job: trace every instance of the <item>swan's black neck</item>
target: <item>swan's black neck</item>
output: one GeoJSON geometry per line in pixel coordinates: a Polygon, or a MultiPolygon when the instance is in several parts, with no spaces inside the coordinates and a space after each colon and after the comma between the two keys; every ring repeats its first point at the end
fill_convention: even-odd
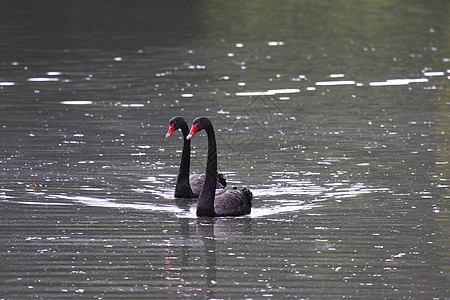
{"type": "Polygon", "coordinates": [[[182,132],[183,136],[183,147],[180,166],[176,185],[175,192],[175,197],[182,198],[191,198],[193,194],[192,190],[190,186],[189,178],[190,174],[190,159],[191,141],[186,139],[187,135],[189,134],[189,130],[188,126],[185,121],[180,128],[182,132]]]}
{"type": "Polygon", "coordinates": [[[198,199],[197,214],[199,216],[216,216],[214,209],[214,201],[216,188],[217,174],[217,153],[215,135],[212,124],[205,129],[208,139],[208,153],[206,171],[205,182],[198,199]]]}

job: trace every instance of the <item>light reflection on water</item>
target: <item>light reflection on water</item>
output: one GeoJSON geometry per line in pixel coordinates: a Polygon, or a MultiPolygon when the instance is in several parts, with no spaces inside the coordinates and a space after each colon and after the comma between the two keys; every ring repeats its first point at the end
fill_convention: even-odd
{"type": "Polygon", "coordinates": [[[67,100],[59,102],[62,104],[71,105],[88,105],[93,104],[93,101],[85,100],[67,100]]]}
{"type": "MultiPolygon", "coordinates": [[[[366,187],[361,183],[348,186],[346,182],[328,183],[324,188],[307,181],[298,181],[294,179],[285,178],[272,180],[278,184],[264,188],[251,188],[254,198],[252,212],[248,217],[256,218],[274,216],[304,210],[309,210],[323,206],[329,197],[339,202],[344,198],[349,198],[372,193],[393,193],[387,188],[374,188],[366,187]],[[301,200],[306,196],[312,200],[301,200]]],[[[51,201],[42,202],[38,201],[30,201],[12,200],[17,197],[7,195],[14,190],[1,189],[0,198],[12,203],[32,205],[73,205],[82,204],[86,206],[91,206],[109,208],[143,210],[170,214],[179,217],[196,218],[196,200],[186,199],[176,199],[177,204],[157,203],[163,200],[173,200],[173,188],[160,189],[160,186],[168,182],[173,186],[175,174],[161,174],[159,178],[151,176],[139,181],[153,183],[141,188],[132,190],[139,194],[149,195],[156,200],[152,203],[145,202],[123,203],[118,199],[106,197],[95,197],[89,196],[89,191],[94,191],[98,194],[107,193],[103,188],[81,186],[80,190],[84,195],[70,196],[66,194],[48,194],[45,190],[38,192],[32,188],[28,189],[29,193],[51,201]],[[55,200],[67,200],[63,202],[55,202],[55,200]]],[[[284,172],[275,172],[275,176],[283,176],[284,172]]],[[[288,174],[299,175],[295,172],[285,172],[288,174]]]]}

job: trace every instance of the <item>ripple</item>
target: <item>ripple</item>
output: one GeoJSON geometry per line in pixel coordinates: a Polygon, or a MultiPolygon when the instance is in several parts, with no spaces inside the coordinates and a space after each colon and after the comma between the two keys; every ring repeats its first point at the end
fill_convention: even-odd
{"type": "Polygon", "coordinates": [[[0,199],[13,199],[14,197],[13,196],[9,196],[2,192],[1,194],[0,192],[0,199]]]}
{"type": "MultiPolygon", "coordinates": [[[[338,202],[344,201],[343,199],[371,193],[392,193],[389,188],[377,187],[369,187],[361,183],[350,184],[346,182],[330,182],[323,186],[316,185],[306,180],[298,180],[299,172],[273,172],[273,176],[279,178],[273,179],[274,185],[259,189],[251,188],[254,198],[252,212],[243,218],[255,218],[273,216],[305,210],[310,210],[325,206],[333,199],[338,202]]],[[[86,185],[80,186],[79,191],[84,191],[86,195],[49,194],[41,193],[47,201],[18,201],[8,195],[8,191],[4,190],[0,194],[0,199],[4,202],[13,202],[18,204],[52,206],[81,204],[87,206],[110,208],[140,210],[165,213],[171,214],[178,218],[196,218],[196,199],[173,199],[173,186],[166,185],[173,180],[175,174],[162,174],[155,176],[149,176],[139,180],[150,183],[144,187],[132,189],[133,193],[143,193],[152,195],[149,202],[140,202],[124,203],[119,199],[108,197],[105,192],[105,197],[98,196],[103,189],[86,185]],[[158,203],[158,199],[164,199],[165,203],[158,203]],[[95,197],[88,194],[95,191],[95,197]]]]}
{"type": "Polygon", "coordinates": [[[319,195],[327,191],[327,188],[320,187],[316,186],[310,186],[298,187],[289,186],[285,187],[274,187],[266,189],[250,189],[255,197],[274,197],[286,195],[294,196],[305,195],[309,195],[314,196],[319,195]]]}
{"type": "Polygon", "coordinates": [[[14,203],[20,204],[31,205],[36,205],[53,206],[67,206],[71,205],[70,203],[54,202],[48,202],[30,201],[15,201],[14,203]]]}
{"type": "Polygon", "coordinates": [[[256,208],[252,208],[252,210],[250,216],[255,218],[262,217],[271,216],[283,213],[287,213],[292,212],[304,210],[310,210],[316,208],[322,207],[323,205],[312,204],[308,204],[300,203],[302,204],[294,205],[272,205],[264,207],[256,208]]]}
{"type": "Polygon", "coordinates": [[[300,89],[294,88],[288,88],[284,89],[274,89],[266,91],[269,93],[278,94],[284,94],[295,93],[299,93],[300,91],[300,89]]]}
{"type": "Polygon", "coordinates": [[[266,91],[258,91],[256,92],[239,92],[234,95],[239,96],[260,96],[271,95],[275,95],[275,93],[266,91]]]}
{"type": "Polygon", "coordinates": [[[284,89],[273,89],[265,91],[244,92],[239,92],[234,95],[238,96],[266,96],[271,95],[282,94],[299,93],[300,91],[300,89],[294,88],[288,88],[284,89]]]}
{"type": "MultiPolygon", "coordinates": [[[[78,196],[56,195],[49,195],[45,198],[52,199],[62,199],[80,203],[89,206],[101,207],[110,208],[127,208],[139,210],[147,210],[164,212],[177,213],[181,213],[186,211],[175,205],[165,204],[160,204],[156,205],[152,203],[123,203],[117,202],[117,200],[113,198],[103,198],[84,196],[78,196]]],[[[49,203],[45,203],[46,205],[49,203]]]]}

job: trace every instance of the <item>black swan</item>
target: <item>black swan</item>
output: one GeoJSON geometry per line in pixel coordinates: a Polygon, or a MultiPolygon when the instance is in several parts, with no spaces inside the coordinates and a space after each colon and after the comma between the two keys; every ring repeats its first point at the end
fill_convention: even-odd
{"type": "Polygon", "coordinates": [[[208,151],[205,182],[198,198],[197,211],[197,216],[208,216],[212,217],[227,216],[239,216],[251,213],[252,200],[253,196],[250,190],[246,188],[240,190],[234,189],[216,189],[217,173],[217,153],[215,135],[213,127],[209,119],[205,117],[198,117],[193,122],[190,133],[187,137],[188,140],[199,131],[204,130],[206,131],[208,139],[208,151]]]}
{"type": "MultiPolygon", "coordinates": [[[[195,174],[189,175],[190,171],[190,140],[185,139],[190,131],[184,118],[175,115],[169,122],[169,129],[166,138],[170,137],[174,131],[181,129],[184,141],[179,172],[175,189],[175,198],[197,198],[203,186],[205,179],[205,175],[201,175],[195,174]]],[[[226,180],[222,174],[217,174],[217,188],[224,188],[226,185],[226,180]]]]}

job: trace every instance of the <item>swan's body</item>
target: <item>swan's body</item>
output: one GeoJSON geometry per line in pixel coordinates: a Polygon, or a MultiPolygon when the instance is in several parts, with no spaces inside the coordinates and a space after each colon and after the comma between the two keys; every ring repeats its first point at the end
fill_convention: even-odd
{"type": "Polygon", "coordinates": [[[209,119],[205,117],[199,117],[194,120],[190,133],[187,137],[188,140],[196,133],[201,130],[205,130],[208,138],[208,153],[205,180],[203,187],[198,198],[197,212],[197,216],[209,216],[213,217],[224,216],[240,216],[250,213],[252,204],[252,192],[246,188],[240,190],[234,189],[216,189],[217,175],[217,153],[215,136],[213,127],[209,119]]]}
{"type": "MultiPolygon", "coordinates": [[[[181,129],[183,136],[183,147],[180,166],[175,189],[175,198],[197,198],[199,195],[205,181],[205,175],[193,174],[189,176],[190,170],[190,140],[185,139],[190,131],[186,122],[182,117],[176,116],[169,121],[169,129],[166,138],[170,137],[175,130],[181,129]]],[[[216,174],[217,178],[216,182],[217,188],[224,188],[226,185],[226,180],[222,174],[216,174]]]]}
{"type": "MultiPolygon", "coordinates": [[[[198,197],[204,184],[206,175],[204,174],[200,174],[192,173],[189,178],[190,184],[194,197],[194,199],[198,197]]],[[[227,183],[225,178],[223,174],[219,173],[217,173],[217,177],[216,188],[219,189],[223,189],[226,187],[227,183]]]]}
{"type": "MultiPolygon", "coordinates": [[[[202,216],[240,216],[250,214],[251,210],[252,203],[251,202],[252,198],[252,194],[250,190],[246,188],[240,190],[234,189],[216,189],[215,193],[214,204],[214,215],[205,214],[203,211],[199,211],[199,205],[197,208],[197,215],[202,216]]],[[[208,212],[208,209],[205,211],[208,212]]]]}

